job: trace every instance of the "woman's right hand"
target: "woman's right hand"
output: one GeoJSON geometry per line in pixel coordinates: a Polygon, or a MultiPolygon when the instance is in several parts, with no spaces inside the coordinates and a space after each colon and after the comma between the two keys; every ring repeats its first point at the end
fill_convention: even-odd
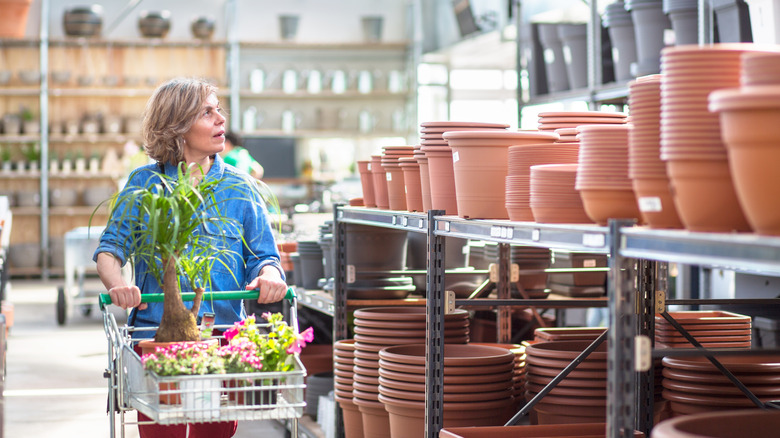
{"type": "Polygon", "coordinates": [[[113,304],[125,309],[136,307],[140,310],[146,309],[147,304],[141,302],[141,294],[140,290],[137,286],[133,285],[131,286],[119,286],[111,288],[108,292],[111,297],[113,304]]]}

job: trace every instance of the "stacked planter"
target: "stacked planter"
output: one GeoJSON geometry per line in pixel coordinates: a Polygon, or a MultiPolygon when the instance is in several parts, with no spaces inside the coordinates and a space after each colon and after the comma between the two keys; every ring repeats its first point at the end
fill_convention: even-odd
{"type": "Polygon", "coordinates": [[[508,151],[510,146],[527,144],[552,143],[559,138],[555,133],[523,131],[450,131],[442,134],[452,150],[458,215],[465,218],[494,219],[509,219],[506,209],[506,191],[505,187],[508,170],[508,151]]]}
{"type": "Polygon", "coordinates": [[[612,54],[614,64],[615,76],[616,81],[626,81],[634,77],[631,72],[631,65],[637,61],[637,51],[634,25],[630,14],[625,8],[625,4],[621,0],[608,4],[602,17],[602,25],[608,29],[611,43],[613,47],[612,54]]]}
{"type": "MultiPolygon", "coordinates": [[[[599,423],[606,421],[606,408],[607,344],[603,343],[571,372],[550,392],[535,405],[534,409],[539,424],[599,423]]],[[[530,400],[580,354],[591,343],[587,341],[553,341],[527,345],[526,350],[526,399],[530,400]]]]}
{"type": "Polygon", "coordinates": [[[346,231],[346,264],[355,267],[355,281],[345,285],[347,299],[399,299],[408,296],[415,288],[410,277],[394,277],[389,274],[375,274],[379,272],[402,270],[406,268],[407,246],[407,231],[367,226],[355,224],[347,224],[346,231]]]}
{"type": "Polygon", "coordinates": [[[739,410],[728,412],[710,412],[690,415],[666,421],[658,425],[652,430],[651,438],[718,438],[742,436],[756,438],[774,438],[780,426],[780,413],[776,410],[763,410],[759,411],[755,410],[739,410]]]}
{"type": "Polygon", "coordinates": [[[778,174],[777,169],[780,159],[776,146],[780,136],[774,131],[780,112],[778,101],[780,94],[780,82],[777,75],[777,68],[780,64],[780,53],[744,53],[742,57],[740,80],[742,87],[716,91],[710,95],[710,109],[720,115],[721,134],[727,150],[729,167],[739,203],[752,229],[761,234],[780,235],[780,210],[776,201],[778,194],[778,174]]]}
{"type": "Polygon", "coordinates": [[[368,169],[371,173],[374,192],[374,198],[377,208],[386,210],[390,208],[386,172],[381,162],[383,156],[379,155],[372,155],[370,163],[368,165],[368,169]]]}
{"type": "Polygon", "coordinates": [[[297,241],[297,253],[300,260],[300,276],[296,274],[296,279],[297,285],[309,290],[317,289],[319,280],[324,276],[323,254],[322,249],[318,241],[297,241]]]}
{"type": "Polygon", "coordinates": [[[367,161],[357,161],[358,169],[360,177],[363,196],[363,202],[366,207],[373,208],[377,207],[375,196],[374,183],[372,174],[370,168],[371,161],[365,160],[367,161]]]}
{"type": "Polygon", "coordinates": [[[593,223],[586,213],[580,194],[575,188],[575,183],[578,173],[578,164],[549,164],[545,165],[535,165],[530,167],[530,206],[536,222],[543,223],[593,223]]]}
{"type": "MultiPolygon", "coordinates": [[[[728,348],[749,349],[751,345],[751,317],[724,311],[678,311],[680,312],[668,312],[685,330],[705,348],[728,348]]],[[[659,315],[655,316],[655,345],[660,348],[694,348],[667,320],[659,315]]]]}
{"type": "MultiPolygon", "coordinates": [[[[510,263],[518,266],[519,270],[525,272],[518,276],[518,280],[517,285],[513,284],[511,290],[513,298],[525,298],[519,292],[518,288],[522,288],[529,298],[547,298],[546,288],[548,275],[544,270],[550,267],[551,261],[550,250],[546,248],[538,248],[515,245],[510,246],[510,247],[510,263]]],[[[493,243],[487,243],[484,247],[484,256],[488,261],[488,263],[498,263],[499,254],[498,245],[493,243]]]]}
{"type": "Polygon", "coordinates": [[[591,220],[601,225],[606,225],[609,219],[639,219],[641,215],[628,173],[628,139],[629,125],[588,125],[579,127],[580,149],[576,180],[576,187],[580,192],[584,208],[591,220]]]}
{"type": "Polygon", "coordinates": [[[561,112],[544,112],[539,114],[538,123],[538,129],[541,131],[555,131],[559,129],[570,129],[585,125],[600,124],[622,124],[626,123],[626,115],[622,113],[618,113],[595,111],[563,111],[561,112]]]}
{"type": "Polygon", "coordinates": [[[400,165],[399,159],[403,157],[412,157],[414,146],[387,146],[383,148],[382,158],[380,162],[386,173],[386,184],[388,195],[388,201],[389,209],[402,211],[407,209],[406,188],[404,178],[404,172],[400,165]]]}
{"type": "Polygon", "coordinates": [[[701,47],[692,45],[671,47],[663,50],[663,71],[661,86],[661,159],[666,162],[667,172],[674,191],[674,201],[681,219],[687,230],[716,232],[749,231],[750,227],[739,203],[734,187],[726,148],[722,140],[718,115],[708,112],[708,96],[714,90],[740,86],[740,56],[755,47],[747,44],[717,44],[712,46],[701,47]]]}
{"type": "Polygon", "coordinates": [[[563,49],[563,45],[558,32],[559,23],[538,23],[539,39],[544,50],[544,58],[548,88],[549,93],[564,91],[571,89],[563,49]]]}
{"type": "Polygon", "coordinates": [[[587,23],[558,23],[557,27],[558,36],[562,46],[563,53],[570,89],[579,89],[587,87],[587,23]]]}
{"type": "MultiPolygon", "coordinates": [[[[390,423],[388,412],[379,399],[379,353],[384,348],[398,345],[425,344],[426,316],[425,309],[421,307],[397,307],[395,308],[370,308],[355,310],[355,334],[354,338],[355,354],[354,364],[353,403],[357,405],[363,417],[364,434],[365,438],[390,437],[390,423]]],[[[444,343],[463,344],[468,343],[468,312],[461,310],[445,315],[444,332],[444,343]]]]}
{"type": "Polygon", "coordinates": [[[661,75],[650,75],[638,79],[629,83],[629,104],[633,126],[629,133],[629,174],[643,220],[652,228],[684,228],[674,202],[666,166],[660,157],[661,127],[661,75]]]}
{"type": "MultiPolygon", "coordinates": [[[[454,159],[453,151],[443,137],[444,132],[470,130],[468,131],[483,130],[491,131],[496,130],[505,131],[508,125],[502,124],[467,122],[461,122],[440,121],[438,122],[425,122],[421,124],[421,149],[425,154],[429,179],[431,202],[431,209],[442,210],[449,215],[458,215],[455,177],[453,163],[454,159]]],[[[423,176],[423,172],[421,167],[421,179],[423,176]]]]}
{"type": "Polygon", "coordinates": [[[420,165],[414,156],[406,156],[398,159],[399,165],[403,172],[405,189],[406,210],[413,212],[420,212],[425,211],[423,205],[423,199],[421,182],[420,165]]]}
{"type": "Polygon", "coordinates": [[[419,168],[420,186],[421,191],[423,212],[426,212],[431,209],[431,194],[430,177],[428,164],[428,160],[420,145],[414,147],[415,148],[413,156],[418,164],[419,168]]]}
{"type": "Polygon", "coordinates": [[[344,430],[346,438],[363,438],[363,430],[362,415],[353,401],[352,389],[354,382],[353,376],[354,358],[354,350],[355,352],[354,340],[342,340],[334,342],[334,398],[341,408],[343,416],[344,430]]]}
{"type": "MultiPolygon", "coordinates": [[[[568,272],[551,274],[549,285],[552,292],[562,295],[576,297],[606,296],[605,288],[607,272],[568,272]]],[[[559,250],[554,250],[553,255],[552,269],[573,269],[607,267],[608,260],[606,254],[600,254],[559,250]]]]}
{"type": "MultiPolygon", "coordinates": [[[[512,396],[514,383],[515,354],[505,348],[475,345],[458,345],[445,343],[443,359],[443,427],[502,425],[513,415],[514,400],[512,396]]],[[[379,399],[388,411],[391,438],[401,438],[423,436],[425,429],[425,390],[426,348],[424,344],[388,347],[379,353],[379,399]]]]}

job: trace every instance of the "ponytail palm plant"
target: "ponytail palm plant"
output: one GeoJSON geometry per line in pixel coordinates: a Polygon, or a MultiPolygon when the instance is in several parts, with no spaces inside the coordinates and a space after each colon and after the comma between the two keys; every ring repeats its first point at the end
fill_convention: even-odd
{"type": "MultiPolygon", "coordinates": [[[[162,287],[164,296],[163,314],[154,340],[160,342],[196,341],[200,339],[200,332],[196,321],[203,293],[210,285],[210,272],[216,263],[220,263],[231,272],[224,256],[236,253],[229,246],[223,233],[204,233],[206,229],[223,230],[227,227],[241,227],[239,221],[221,214],[220,206],[230,196],[236,196],[234,189],[229,196],[224,191],[238,188],[243,197],[252,202],[262,202],[260,195],[252,197],[252,183],[244,180],[231,184],[220,184],[219,180],[211,178],[197,179],[194,175],[196,168],[183,169],[179,165],[176,177],[171,177],[159,172],[151,172],[148,183],[141,186],[131,186],[116,195],[111,201],[113,205],[112,219],[129,227],[124,246],[132,259],[146,261],[150,273],[162,287]],[[183,279],[195,291],[195,298],[191,309],[185,308],[181,295],[181,283],[183,279]]],[[[275,198],[271,195],[270,199],[275,203],[275,198]]]]}

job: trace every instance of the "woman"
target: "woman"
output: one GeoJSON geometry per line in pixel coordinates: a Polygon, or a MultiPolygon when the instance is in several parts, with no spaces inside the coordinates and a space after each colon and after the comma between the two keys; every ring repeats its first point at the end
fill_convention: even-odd
{"type": "MultiPolygon", "coordinates": [[[[161,178],[154,176],[156,171],[175,178],[179,168],[194,168],[196,180],[216,179],[226,193],[239,185],[259,200],[259,188],[256,181],[234,167],[225,164],[219,154],[224,149],[226,120],[221,113],[215,87],[201,80],[189,79],[175,79],[160,85],[148,102],[144,114],[142,130],[146,153],[155,163],[141,167],[132,172],[124,189],[159,183],[161,178]]],[[[242,196],[230,196],[220,204],[221,214],[230,216],[239,227],[229,239],[218,239],[234,249],[223,263],[216,263],[210,279],[212,290],[259,289],[258,304],[282,301],[287,289],[276,246],[264,205],[242,196]]],[[[114,304],[126,309],[132,308],[128,324],[137,327],[157,327],[162,315],[162,303],[141,303],[141,293],[161,293],[161,287],[149,272],[147,260],[134,260],[135,284],[127,285],[120,270],[133,250],[125,247],[129,224],[124,223],[112,213],[94,256],[98,273],[114,304]]],[[[231,437],[236,431],[236,422],[224,422],[169,426],[149,425],[139,427],[141,437],[231,437]]],[[[216,325],[231,324],[246,317],[242,301],[204,301],[199,312],[214,312],[216,325]]],[[[139,421],[146,419],[139,412],[139,421]]]]}

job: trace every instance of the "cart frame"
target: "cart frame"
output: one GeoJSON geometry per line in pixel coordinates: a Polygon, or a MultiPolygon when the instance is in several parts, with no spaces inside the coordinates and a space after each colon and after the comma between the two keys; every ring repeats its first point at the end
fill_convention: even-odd
{"type": "MultiPolygon", "coordinates": [[[[127,411],[135,410],[149,417],[152,423],[169,425],[178,424],[223,421],[266,420],[290,420],[291,436],[298,436],[298,421],[306,405],[304,395],[306,371],[298,354],[293,355],[294,363],[293,370],[286,372],[268,372],[175,376],[159,376],[144,369],[140,357],[134,350],[134,346],[141,338],[132,339],[132,332],[153,331],[158,327],[137,328],[129,326],[118,327],[115,317],[106,307],[112,301],[107,294],[100,294],[99,304],[103,314],[104,327],[108,342],[108,367],[104,374],[108,381],[108,406],[110,437],[117,438],[117,415],[119,419],[119,436],[124,437],[126,425],[139,423],[126,421],[127,411]]],[[[220,299],[256,299],[259,291],[237,292],[206,292],[203,300],[220,299]]],[[[291,302],[290,324],[298,334],[297,301],[294,292],[290,287],[287,297],[291,302]]],[[[143,302],[162,301],[162,294],[142,294],[143,302]]],[[[182,293],[184,300],[191,300],[195,293],[182,293]]],[[[256,324],[260,327],[269,327],[271,324],[256,324]]],[[[232,326],[215,326],[219,329],[226,329],[232,326]]]]}

